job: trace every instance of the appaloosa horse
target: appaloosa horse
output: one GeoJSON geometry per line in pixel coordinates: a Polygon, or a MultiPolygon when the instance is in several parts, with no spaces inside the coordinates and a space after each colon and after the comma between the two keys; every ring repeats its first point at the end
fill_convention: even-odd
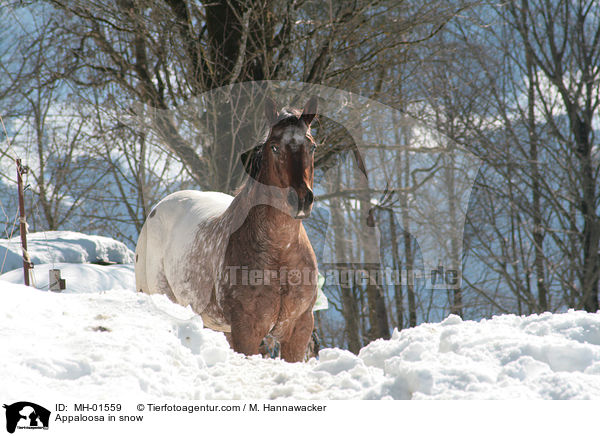
{"type": "Polygon", "coordinates": [[[142,228],[136,249],[136,282],[138,290],[149,294],[164,293],[173,301],[185,306],[189,304],[194,311],[202,316],[205,326],[214,330],[225,332],[234,350],[247,355],[257,354],[262,339],[269,333],[281,343],[281,358],[293,362],[302,360],[313,329],[312,309],[317,295],[317,269],[316,258],[301,220],[310,215],[313,201],[313,179],[315,143],[310,134],[310,125],[317,111],[317,99],[312,97],[306,104],[303,111],[287,110],[278,113],[274,102],[268,98],[265,104],[266,116],[271,127],[266,140],[242,155],[242,162],[249,175],[248,179],[235,197],[216,192],[182,191],[169,195],[156,205],[142,228]]]}

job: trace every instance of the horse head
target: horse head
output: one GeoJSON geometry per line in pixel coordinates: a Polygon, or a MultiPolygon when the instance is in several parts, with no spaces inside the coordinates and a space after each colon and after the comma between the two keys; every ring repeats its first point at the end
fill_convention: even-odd
{"type": "Polygon", "coordinates": [[[315,142],[310,133],[310,126],[317,112],[317,98],[313,97],[308,100],[302,112],[294,109],[283,109],[280,114],[277,110],[277,104],[271,99],[267,97],[265,105],[265,114],[270,126],[269,132],[265,141],[252,149],[242,154],[242,163],[251,177],[262,185],[268,187],[267,191],[278,192],[277,199],[272,198],[269,203],[276,202],[274,206],[283,211],[287,211],[293,218],[302,219],[308,217],[311,212],[314,199],[313,190],[315,142]]]}

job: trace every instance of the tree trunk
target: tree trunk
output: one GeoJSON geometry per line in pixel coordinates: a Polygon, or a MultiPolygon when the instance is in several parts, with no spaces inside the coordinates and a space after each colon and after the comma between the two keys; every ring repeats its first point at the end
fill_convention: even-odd
{"type": "Polygon", "coordinates": [[[583,239],[583,268],[582,291],[583,308],[589,312],[595,312],[599,309],[598,301],[599,267],[598,251],[599,247],[599,226],[596,208],[596,193],[594,171],[592,165],[592,148],[589,143],[589,127],[573,114],[575,135],[577,142],[577,148],[582,170],[581,177],[583,192],[580,210],[584,218],[583,239]]]}
{"type": "MultiPolygon", "coordinates": [[[[397,229],[394,216],[393,209],[389,208],[389,213],[391,244],[394,274],[400,274],[401,270],[401,262],[399,258],[399,250],[397,238],[397,229]]],[[[394,295],[396,311],[397,326],[398,330],[402,330],[404,324],[403,303],[403,298],[402,285],[400,282],[400,277],[397,276],[398,281],[394,283],[394,295]]]]}
{"type": "MultiPolygon", "coordinates": [[[[340,283],[340,287],[342,299],[342,309],[345,322],[345,328],[348,345],[348,349],[357,355],[360,350],[361,344],[359,333],[359,317],[357,301],[352,292],[352,283],[340,283]]],[[[334,235],[334,249],[336,254],[346,253],[347,248],[345,238],[345,229],[346,229],[344,217],[341,210],[340,200],[337,198],[331,198],[331,206],[332,220],[334,235]]],[[[339,169],[330,172],[335,172],[336,183],[335,183],[336,188],[340,186],[340,180],[339,169]]],[[[332,265],[340,270],[351,267],[345,264],[332,265]]]]}
{"type": "Polygon", "coordinates": [[[447,156],[445,156],[446,164],[445,171],[449,209],[450,241],[450,260],[451,268],[457,272],[457,286],[452,293],[452,302],[451,313],[463,317],[463,302],[459,271],[461,271],[461,267],[459,255],[458,236],[459,232],[457,218],[457,211],[458,203],[455,186],[455,172],[456,164],[453,152],[451,148],[449,148],[447,156]]]}
{"type": "MultiPolygon", "coordinates": [[[[380,272],[381,264],[371,261],[375,259],[379,259],[379,245],[380,241],[376,240],[377,236],[374,217],[369,197],[369,191],[366,189],[366,193],[361,195],[360,207],[361,211],[361,223],[359,223],[359,229],[364,229],[360,236],[365,258],[368,261],[363,264],[363,269],[367,272],[366,277],[366,286],[369,326],[369,329],[366,334],[369,342],[379,338],[389,339],[390,335],[385,300],[381,286],[377,282],[377,272],[380,272]],[[375,272],[375,277],[372,276],[371,272],[375,272]]],[[[368,188],[368,184],[365,179],[364,187],[368,188]]]]}
{"type": "MultiPolygon", "coordinates": [[[[403,231],[404,249],[405,253],[407,276],[406,280],[408,307],[409,326],[413,327],[417,325],[417,316],[416,301],[414,283],[414,257],[412,247],[412,239],[410,233],[410,221],[408,211],[409,206],[408,201],[408,195],[405,191],[399,194],[401,210],[403,231]]],[[[404,151],[404,167],[400,170],[403,177],[403,188],[410,186],[410,170],[409,153],[404,151]]]]}
{"type": "Polygon", "coordinates": [[[532,201],[533,235],[535,255],[534,263],[537,282],[538,300],[538,311],[543,312],[548,310],[547,287],[546,289],[544,267],[546,260],[543,250],[544,234],[542,223],[542,216],[538,160],[538,139],[536,131],[535,112],[535,89],[536,81],[535,74],[530,53],[527,49],[526,54],[526,66],[529,83],[528,90],[528,126],[529,142],[530,146],[529,161],[532,185],[532,201]]]}

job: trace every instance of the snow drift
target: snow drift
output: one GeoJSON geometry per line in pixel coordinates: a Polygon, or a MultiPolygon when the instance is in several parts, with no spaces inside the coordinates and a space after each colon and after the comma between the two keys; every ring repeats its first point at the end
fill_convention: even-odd
{"type": "Polygon", "coordinates": [[[600,398],[600,315],[573,311],[563,314],[546,314],[523,317],[505,315],[478,322],[468,321],[452,316],[441,322],[395,332],[390,340],[378,340],[364,347],[358,356],[340,349],[322,349],[318,358],[305,363],[291,364],[278,360],[242,356],[230,350],[223,335],[203,328],[201,317],[159,295],[150,296],[120,289],[104,292],[55,294],[0,281],[0,373],[8,376],[0,377],[0,392],[16,392],[23,397],[82,398],[100,400],[161,398],[168,399],[471,399],[493,398],[574,399],[600,398]]]}
{"type": "MultiPolygon", "coordinates": [[[[132,263],[134,259],[134,253],[124,244],[109,237],[90,235],[69,231],[46,231],[48,232],[31,233],[27,234],[28,250],[31,260],[34,264],[75,263],[112,262],[120,264],[132,263]]],[[[0,264],[2,268],[0,273],[10,271],[22,267],[22,258],[20,236],[9,239],[0,239],[0,264]]]]}
{"type": "MultiPolygon", "coordinates": [[[[55,264],[46,264],[36,265],[31,272],[32,286],[41,290],[48,290],[49,284],[49,269],[59,269],[61,272],[61,278],[66,279],[66,289],[62,292],[67,293],[94,293],[113,290],[131,290],[135,289],[135,277],[133,264],[102,265],[90,264],[79,264],[57,263],[55,264]]],[[[23,284],[24,280],[23,268],[18,268],[0,276],[0,280],[4,280],[16,284],[23,284]]]]}

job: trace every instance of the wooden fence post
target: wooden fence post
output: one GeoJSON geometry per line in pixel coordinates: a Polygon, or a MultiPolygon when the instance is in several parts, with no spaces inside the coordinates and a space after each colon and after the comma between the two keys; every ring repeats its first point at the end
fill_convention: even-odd
{"type": "Polygon", "coordinates": [[[19,218],[20,226],[20,232],[23,258],[24,280],[25,285],[30,286],[30,279],[29,270],[33,267],[27,249],[27,240],[26,236],[27,230],[24,202],[24,192],[22,175],[27,173],[28,168],[21,165],[21,159],[16,159],[17,171],[18,195],[20,220],[19,218]]]}

